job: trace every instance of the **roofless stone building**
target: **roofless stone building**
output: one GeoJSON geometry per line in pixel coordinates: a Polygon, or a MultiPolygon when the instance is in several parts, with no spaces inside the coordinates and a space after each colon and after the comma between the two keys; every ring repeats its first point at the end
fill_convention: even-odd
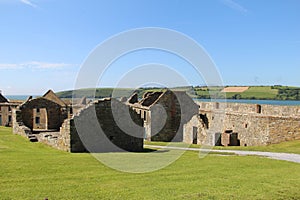
{"type": "Polygon", "coordinates": [[[12,110],[16,108],[17,106],[21,104],[21,102],[19,101],[11,101],[6,98],[1,94],[1,89],[0,92],[0,126],[12,126],[12,110]]]}
{"type": "Polygon", "coordinates": [[[137,94],[134,94],[128,99],[127,104],[135,110],[141,117],[144,121],[145,133],[145,139],[150,141],[179,142],[183,142],[183,125],[189,121],[192,117],[194,115],[198,113],[199,109],[198,105],[183,91],[175,91],[168,90],[160,92],[146,92],[143,97],[139,102],[137,94]]]}
{"type": "Polygon", "coordinates": [[[143,121],[139,115],[128,106],[114,99],[109,98],[96,101],[86,105],[86,100],[80,101],[82,105],[76,104],[76,113],[72,113],[72,108],[54,94],[50,89],[46,94],[41,97],[35,98],[30,98],[16,109],[14,112],[13,132],[29,138],[30,141],[37,141],[45,143],[58,149],[73,152],[101,152],[124,151],[143,151],[143,136],[144,132],[143,125],[143,121]],[[113,109],[117,111],[114,116],[113,109]],[[123,128],[119,127],[123,122],[123,128]],[[130,123],[133,119],[134,124],[130,123]]]}

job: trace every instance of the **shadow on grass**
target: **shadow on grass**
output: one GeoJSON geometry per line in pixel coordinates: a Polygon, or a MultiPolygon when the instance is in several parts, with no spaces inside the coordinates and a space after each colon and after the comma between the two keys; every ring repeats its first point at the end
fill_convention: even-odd
{"type": "Polygon", "coordinates": [[[151,152],[158,153],[165,153],[171,151],[169,150],[165,150],[167,149],[161,150],[163,149],[158,150],[158,149],[144,148],[143,151],[139,152],[135,152],[138,153],[153,153],[151,152]]]}

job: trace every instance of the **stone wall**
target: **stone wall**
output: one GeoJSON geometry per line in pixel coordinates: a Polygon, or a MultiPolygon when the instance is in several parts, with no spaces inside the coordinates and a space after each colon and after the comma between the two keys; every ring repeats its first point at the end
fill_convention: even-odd
{"type": "Polygon", "coordinates": [[[70,146],[71,148],[70,141],[70,119],[66,119],[62,125],[59,132],[42,132],[38,134],[36,134],[38,141],[46,144],[57,149],[65,151],[71,151],[70,146]]]}
{"type": "Polygon", "coordinates": [[[16,103],[11,103],[5,102],[7,103],[0,103],[0,126],[12,126],[12,113],[15,108],[20,104],[16,103]]]}
{"type": "Polygon", "coordinates": [[[236,145],[235,143],[242,146],[254,146],[272,144],[296,139],[300,139],[300,106],[284,106],[262,105],[249,104],[227,103],[218,103],[199,102],[200,108],[199,113],[207,116],[208,122],[208,127],[203,130],[203,119],[195,118],[186,124],[184,134],[185,142],[190,143],[194,133],[191,129],[195,126],[199,128],[198,133],[198,144],[203,144],[203,137],[209,137],[212,145],[218,144],[218,137],[221,136],[221,145],[236,145]],[[233,141],[236,134],[237,136],[237,141],[233,141]],[[195,119],[197,119],[198,123],[195,123],[195,119]],[[205,129],[206,134],[202,134],[205,129]]]}
{"type": "Polygon", "coordinates": [[[13,121],[13,132],[14,134],[18,134],[24,137],[29,137],[27,136],[32,134],[32,133],[30,129],[30,128],[27,127],[21,123],[19,123],[14,120],[13,121]]]}
{"type": "Polygon", "coordinates": [[[190,121],[188,123],[184,124],[183,132],[187,134],[184,134],[183,142],[191,144],[206,144],[206,145],[210,144],[210,142],[205,140],[209,139],[208,134],[208,133],[206,130],[205,124],[203,122],[199,115],[194,115],[190,121]]]}
{"type": "Polygon", "coordinates": [[[196,103],[200,106],[200,110],[207,111],[209,111],[218,110],[218,106],[220,111],[221,109],[226,110],[226,112],[249,113],[247,114],[253,113],[257,113],[263,115],[274,116],[281,116],[294,117],[299,116],[300,118],[300,106],[289,106],[271,105],[253,104],[233,103],[228,103],[208,102],[202,102],[196,101],[196,103]],[[261,108],[261,112],[259,113],[257,111],[258,106],[262,107],[261,108]]]}
{"type": "Polygon", "coordinates": [[[268,118],[269,130],[269,143],[278,143],[284,141],[299,140],[300,138],[300,118],[298,117],[270,117],[268,118]]]}
{"type": "Polygon", "coordinates": [[[173,140],[178,141],[182,140],[182,138],[178,138],[180,135],[176,132],[180,131],[181,111],[181,109],[179,101],[174,93],[170,91],[167,91],[162,95],[156,103],[156,105],[152,105],[150,109],[151,113],[151,129],[153,132],[151,134],[151,141],[162,141],[169,142],[173,140]],[[166,117],[164,125],[160,123],[164,120],[162,120],[162,116],[165,114],[166,117]],[[153,131],[153,130],[157,129],[162,126],[163,125],[162,129],[157,133],[157,131],[153,131]],[[175,139],[176,135],[177,134],[177,139],[176,137],[175,139]]]}
{"type": "Polygon", "coordinates": [[[150,141],[179,142],[183,142],[183,125],[189,121],[198,111],[198,106],[194,102],[185,92],[177,91],[166,90],[165,92],[147,92],[143,95],[143,99],[137,103],[131,104],[130,102],[128,103],[141,117],[144,121],[145,133],[145,138],[150,141]]]}
{"type": "Polygon", "coordinates": [[[108,99],[100,100],[95,102],[79,112],[73,118],[70,129],[71,131],[71,151],[74,152],[82,151],[84,148],[83,143],[89,152],[102,152],[125,151],[143,151],[143,140],[144,134],[143,121],[140,116],[132,109],[128,106],[114,99],[108,99]]]}
{"type": "Polygon", "coordinates": [[[11,125],[11,121],[12,121],[11,119],[12,107],[7,103],[0,103],[0,126],[7,126],[11,125]]]}
{"type": "Polygon", "coordinates": [[[60,105],[54,102],[44,98],[36,98],[38,99],[33,99],[28,101],[21,106],[20,106],[22,122],[24,123],[24,125],[31,129],[37,128],[34,124],[37,109],[44,110],[45,110],[46,114],[47,115],[40,115],[40,123],[47,123],[47,125],[44,125],[40,124],[41,128],[48,127],[45,129],[48,129],[59,130],[61,125],[63,122],[67,117],[67,111],[64,111],[60,105]]]}

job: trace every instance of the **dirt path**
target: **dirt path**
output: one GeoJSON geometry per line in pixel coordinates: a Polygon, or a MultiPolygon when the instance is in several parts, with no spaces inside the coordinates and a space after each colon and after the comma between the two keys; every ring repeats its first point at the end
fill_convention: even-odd
{"type": "Polygon", "coordinates": [[[208,152],[227,153],[233,153],[239,155],[250,155],[261,156],[273,159],[280,160],[288,161],[298,163],[300,163],[300,154],[286,153],[265,152],[257,151],[252,151],[232,150],[213,150],[197,148],[190,148],[174,147],[166,146],[148,145],[144,145],[145,147],[149,147],[163,149],[171,149],[180,150],[208,152]]]}
{"type": "Polygon", "coordinates": [[[244,92],[250,88],[248,87],[227,87],[223,89],[222,92],[237,92],[241,93],[244,92]]]}

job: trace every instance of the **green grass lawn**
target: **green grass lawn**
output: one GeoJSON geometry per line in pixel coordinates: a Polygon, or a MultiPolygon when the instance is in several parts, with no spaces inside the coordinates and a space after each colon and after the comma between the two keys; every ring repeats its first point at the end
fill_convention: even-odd
{"type": "MultiPolygon", "coordinates": [[[[300,140],[295,140],[293,141],[283,142],[278,144],[274,144],[263,146],[246,146],[248,147],[240,146],[230,146],[226,147],[218,146],[213,147],[213,149],[226,150],[236,150],[255,151],[274,152],[278,152],[291,153],[300,154],[300,140]]],[[[164,142],[153,142],[145,141],[145,144],[152,145],[156,145],[165,146],[169,144],[170,143],[164,142]]],[[[200,145],[192,144],[188,147],[193,148],[200,148],[200,145]]],[[[178,145],[180,144],[179,142],[178,145]]]]}
{"type": "Polygon", "coordinates": [[[295,140],[293,141],[283,142],[279,144],[273,144],[265,146],[250,146],[244,147],[238,146],[220,147],[214,147],[214,149],[239,150],[259,151],[278,152],[293,153],[300,154],[300,140],[295,140]]]}
{"type": "Polygon", "coordinates": [[[135,174],[120,172],[109,168],[102,164],[89,154],[73,154],[56,150],[42,144],[28,142],[25,138],[11,134],[11,128],[0,127],[0,199],[46,199],[81,199],[300,199],[300,164],[252,156],[223,156],[212,154],[200,160],[197,152],[187,152],[175,162],[167,167],[155,172],[135,174]]]}

